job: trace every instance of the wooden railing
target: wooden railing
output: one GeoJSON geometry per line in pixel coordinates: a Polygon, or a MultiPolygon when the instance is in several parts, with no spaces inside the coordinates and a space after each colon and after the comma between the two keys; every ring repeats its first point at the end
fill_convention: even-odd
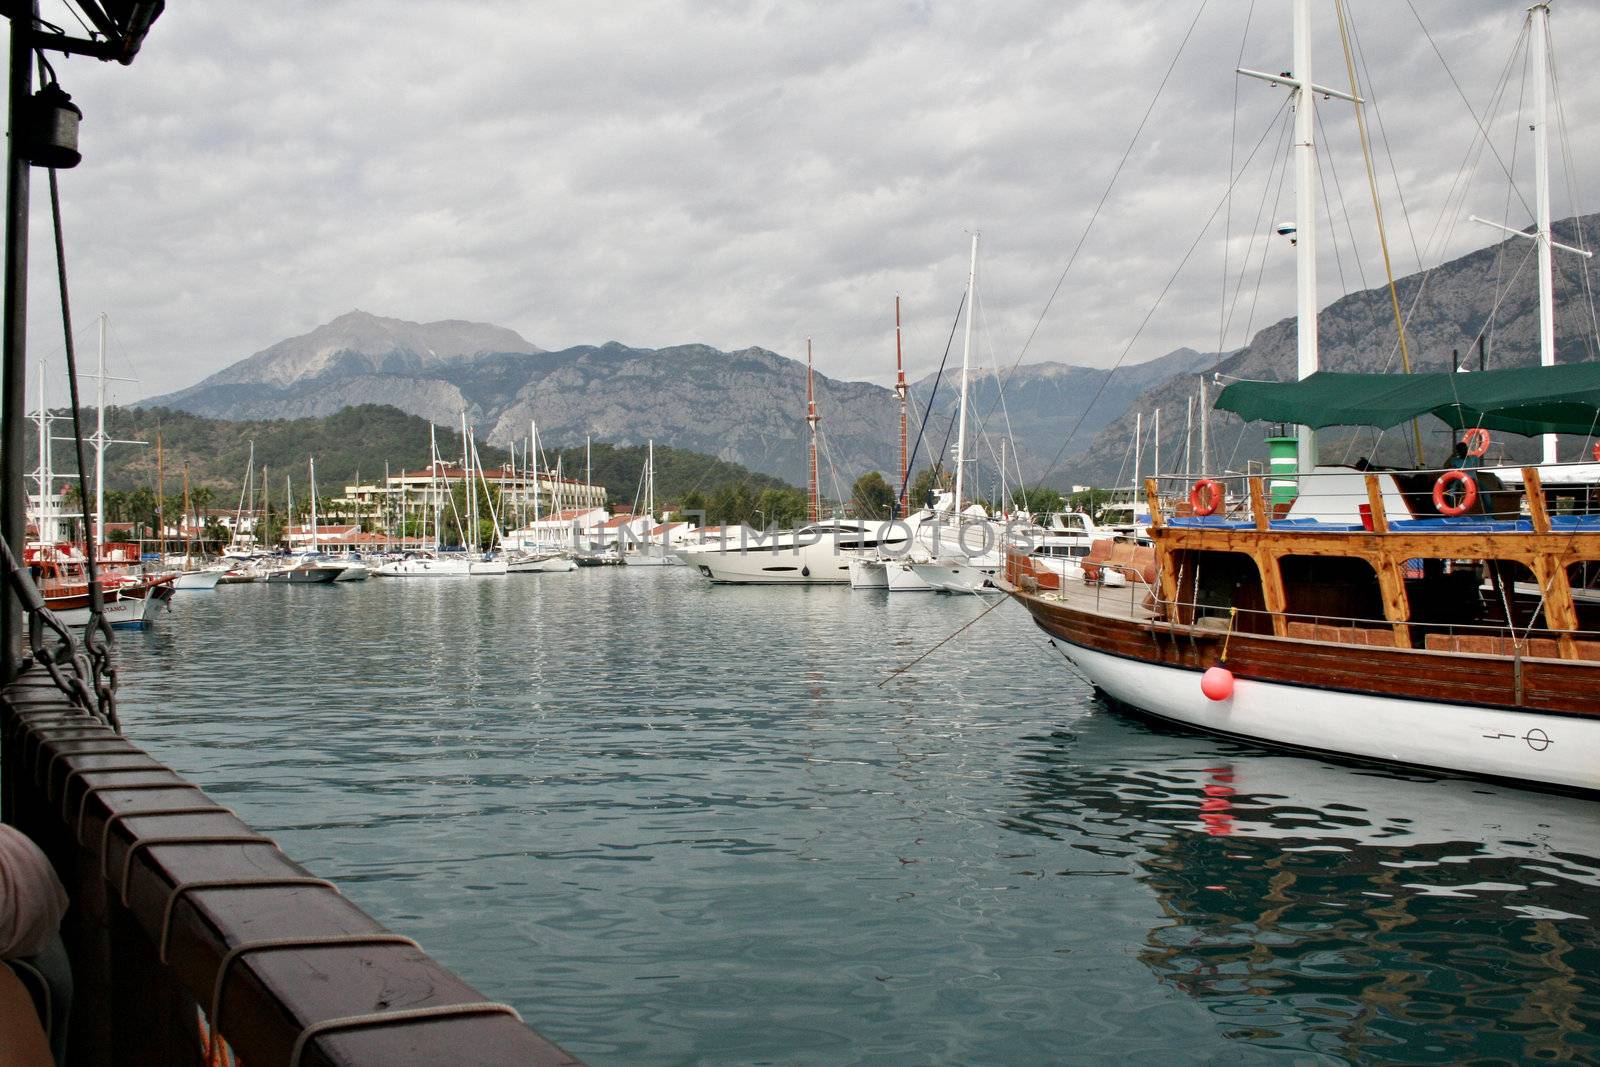
{"type": "Polygon", "coordinates": [[[50,858],[73,900],[61,931],[71,960],[75,990],[69,1025],[69,1063],[98,1067],[141,1065],[199,1067],[212,1026],[244,1064],[367,1067],[421,1064],[568,1065],[579,1061],[523,1024],[512,1008],[491,1002],[407,938],[389,931],[238,818],[106,724],[70,703],[39,668],[31,668],[0,693],[0,771],[5,819],[35,839],[50,858]]]}

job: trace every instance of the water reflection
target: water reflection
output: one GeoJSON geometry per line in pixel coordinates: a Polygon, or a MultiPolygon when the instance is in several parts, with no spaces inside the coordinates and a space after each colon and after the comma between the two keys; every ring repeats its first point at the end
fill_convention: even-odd
{"type": "Polygon", "coordinates": [[[811,590],[714,589],[691,575],[620,568],[472,583],[242,588],[188,601],[124,645],[124,713],[131,735],[192,776],[361,904],[593,1064],[1154,1062],[1399,1060],[1595,1056],[1582,1024],[1595,1028],[1596,805],[1468,783],[1342,767],[1152,728],[1099,707],[1014,605],[1004,605],[889,687],[876,683],[984,610],[973,600],[811,590]]]}
{"type": "Polygon", "coordinates": [[[1203,1004],[1223,1036],[1259,1048],[1318,1053],[1340,1059],[1451,1064],[1465,1059],[1578,1061],[1600,1055],[1600,1037],[1590,1031],[1600,1015],[1600,943],[1593,921],[1600,874],[1600,804],[1450,778],[1425,777],[1271,754],[1230,743],[1170,734],[1106,714],[1085,718],[1076,732],[1052,734],[1026,753],[1015,825],[1043,835],[1090,831],[1092,854],[1131,860],[1167,920],[1151,928],[1137,956],[1162,983],[1203,1004]]]}

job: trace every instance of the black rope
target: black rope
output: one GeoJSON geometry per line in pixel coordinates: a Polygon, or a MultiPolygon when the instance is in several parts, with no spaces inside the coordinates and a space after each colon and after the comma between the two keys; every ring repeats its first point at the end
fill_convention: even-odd
{"type": "MultiPolygon", "coordinates": [[[[918,451],[926,429],[953,343],[954,336],[959,324],[962,312],[966,304],[967,294],[964,290],[955,315],[947,343],[918,431],[917,438],[909,455],[899,492],[896,497],[897,501],[905,497],[918,451]]],[[[940,461],[936,462],[934,470],[936,484],[944,452],[942,447],[940,461]]],[[[946,446],[948,441],[947,429],[946,446]]]]}
{"type": "MultiPolygon", "coordinates": [[[[84,648],[89,658],[98,712],[114,730],[120,728],[115,706],[116,672],[110,658],[113,631],[105,618],[103,592],[99,580],[97,561],[97,531],[89,520],[87,461],[82,424],[74,339],[64,254],[64,241],[56,170],[50,167],[48,174],[68,378],[74,443],[77,462],[78,493],[84,521],[86,566],[90,607],[90,617],[84,631],[84,648]]],[[[96,515],[95,522],[103,522],[103,517],[96,515]]]]}

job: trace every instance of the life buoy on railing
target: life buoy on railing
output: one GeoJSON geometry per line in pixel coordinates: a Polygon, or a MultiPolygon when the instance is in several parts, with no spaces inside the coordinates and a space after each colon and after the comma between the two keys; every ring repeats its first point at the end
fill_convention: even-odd
{"type": "Polygon", "coordinates": [[[1461,442],[1467,445],[1469,455],[1473,457],[1481,457],[1485,455],[1490,447],[1491,439],[1489,432],[1481,427],[1474,427],[1466,432],[1461,442]]]}
{"type": "Polygon", "coordinates": [[[1592,448],[1591,453],[1592,457],[1598,462],[1600,462],[1600,442],[1597,442],[1592,448]]]}
{"type": "Polygon", "coordinates": [[[1444,472],[1436,481],[1433,492],[1433,499],[1437,509],[1442,514],[1448,516],[1458,516],[1468,511],[1477,502],[1478,490],[1475,478],[1465,470],[1452,469],[1444,472]],[[1462,497],[1458,503],[1449,503],[1449,495],[1452,485],[1457,482],[1463,483],[1462,497]]]}
{"type": "Polygon", "coordinates": [[[1213,514],[1222,506],[1224,499],[1223,485],[1209,478],[1202,478],[1195,483],[1189,495],[1189,501],[1196,516],[1208,516],[1213,514]]]}

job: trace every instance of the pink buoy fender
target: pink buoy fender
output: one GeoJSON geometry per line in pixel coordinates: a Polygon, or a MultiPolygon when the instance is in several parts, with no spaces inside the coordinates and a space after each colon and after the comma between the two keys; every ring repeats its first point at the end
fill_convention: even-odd
{"type": "Polygon", "coordinates": [[[1441,514],[1452,517],[1464,514],[1476,503],[1478,495],[1477,481],[1466,471],[1461,469],[1452,469],[1444,472],[1436,481],[1433,492],[1433,500],[1437,509],[1441,514]],[[1451,487],[1456,482],[1462,483],[1462,494],[1459,502],[1451,503],[1449,497],[1451,487]]]}
{"type": "Polygon", "coordinates": [[[1200,686],[1203,694],[1211,701],[1219,702],[1227,699],[1233,695],[1235,680],[1233,673],[1227,668],[1220,666],[1213,666],[1205,671],[1202,676],[1200,686]]]}

